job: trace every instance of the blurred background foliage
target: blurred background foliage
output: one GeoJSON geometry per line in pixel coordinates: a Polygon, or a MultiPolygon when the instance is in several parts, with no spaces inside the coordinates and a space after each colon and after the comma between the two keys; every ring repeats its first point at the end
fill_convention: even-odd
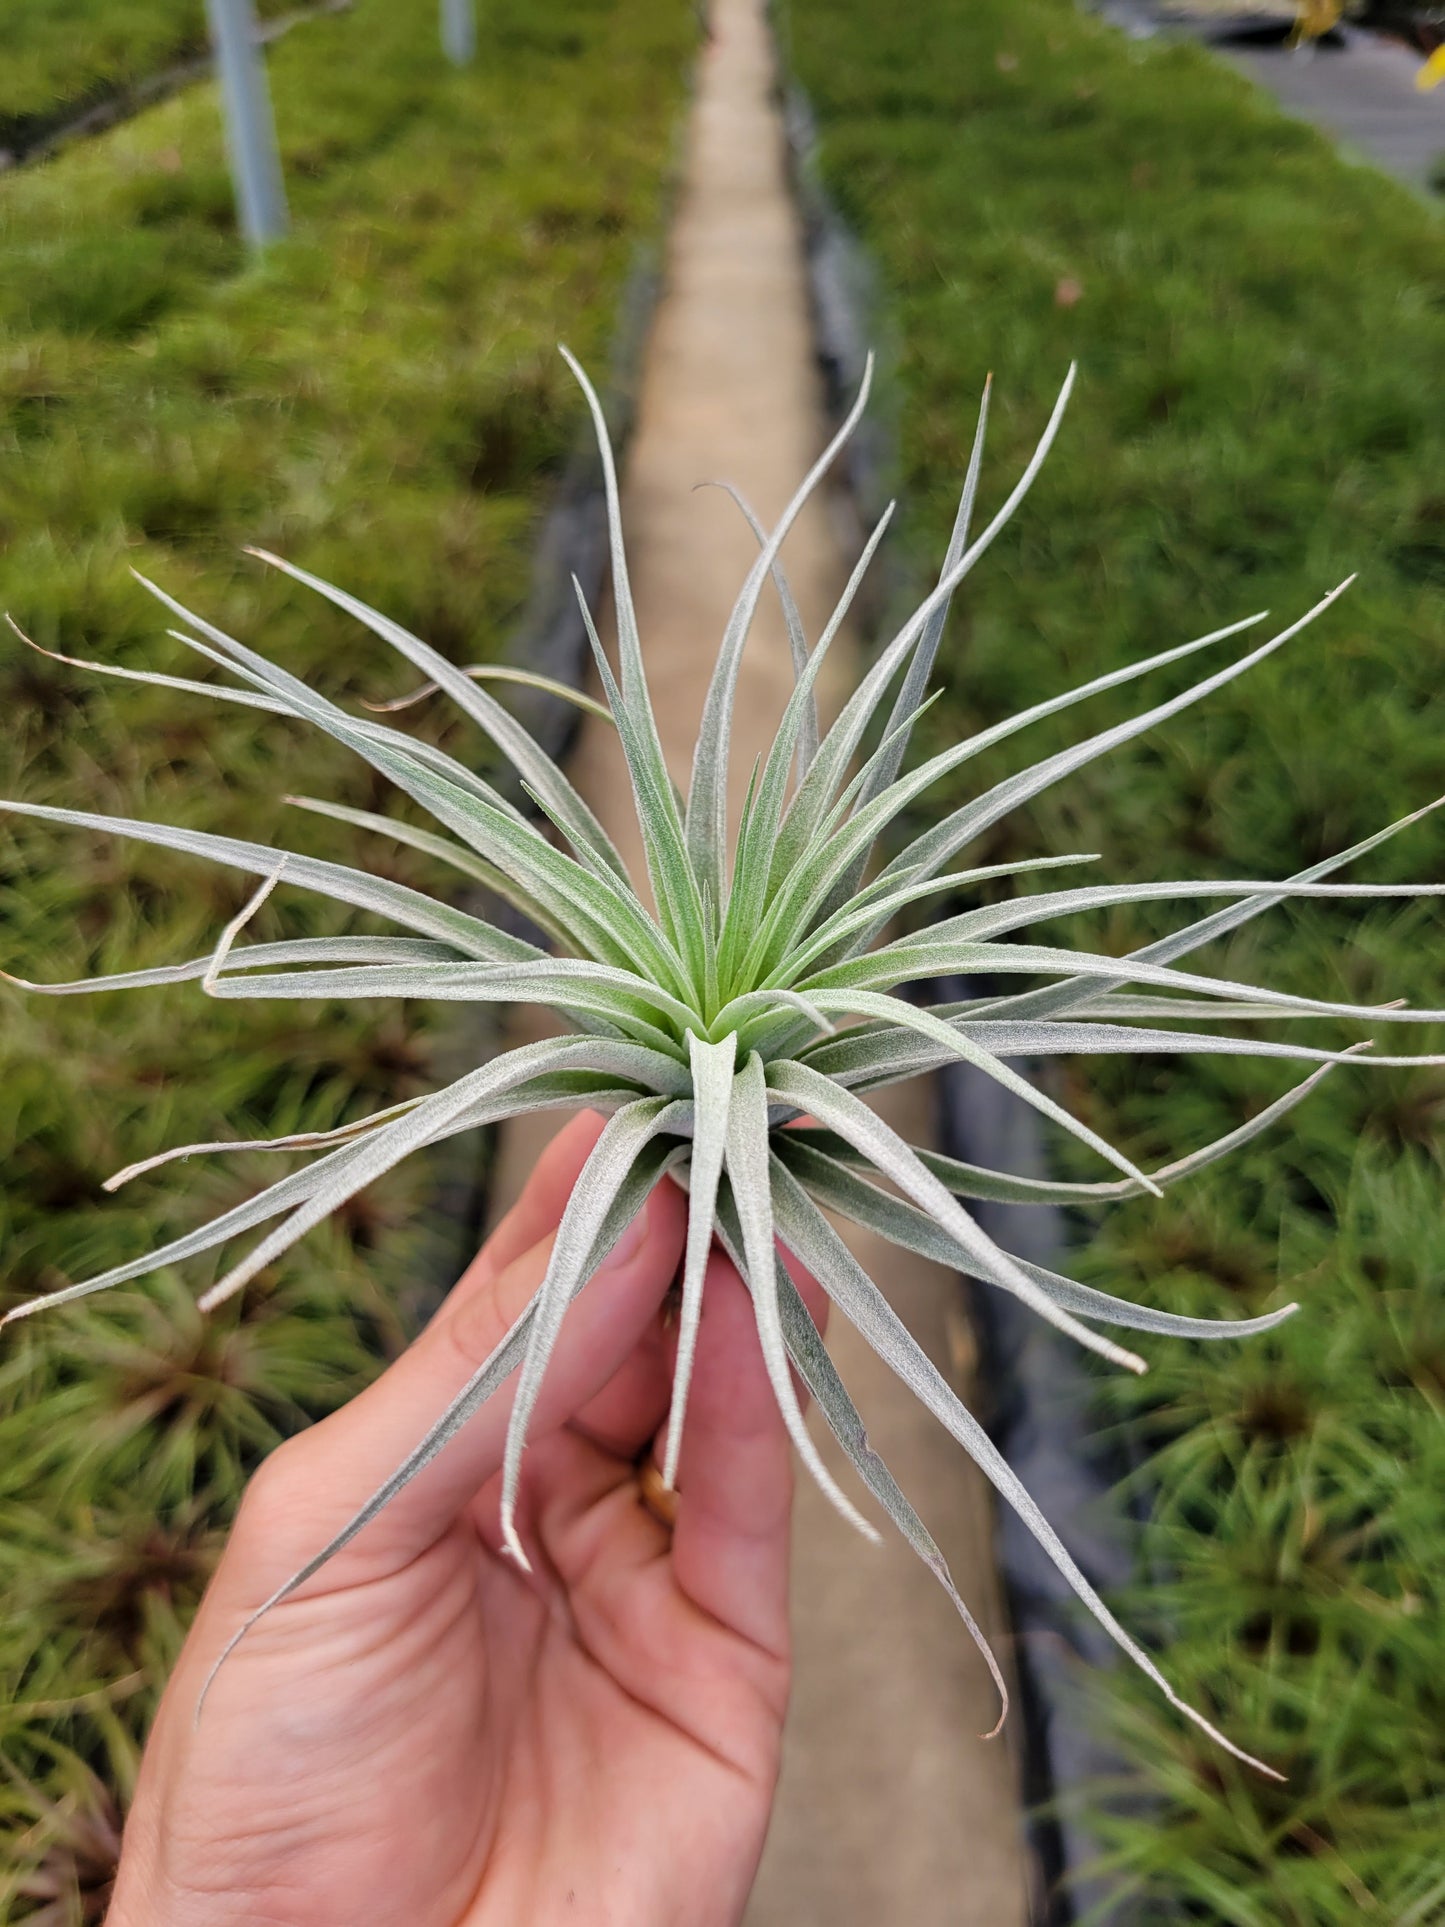
{"type": "MultiPolygon", "coordinates": [[[[204,679],[210,672],[164,634],[169,617],[129,577],[133,566],[335,697],[388,697],[416,678],[359,626],[238,554],[257,541],[349,586],[464,662],[501,654],[526,598],[538,525],[582,421],[557,340],[605,374],[628,272],[658,230],[695,24],[682,0],[633,8],[621,0],[487,0],[476,66],[459,73],[441,60],[433,11],[359,0],[277,42],[268,61],[296,233],[256,265],[238,245],[215,92],[203,84],[0,185],[0,606],[45,647],[204,679]]],[[[394,1173],[215,1321],[194,1312],[204,1265],[6,1332],[0,1382],[0,1919],[98,1921],[141,1735],[248,1469],[281,1433],[341,1403],[406,1339],[406,1303],[435,1251],[426,1164],[394,1173]]],[[[427,1086],[439,1035],[433,1011],[215,1004],[189,989],[49,1001],[0,985],[0,1305],[126,1259],[247,1194],[273,1172],[260,1154],[172,1166],[105,1199],[104,1176],[171,1143],[325,1128],[427,1086]]],[[[385,811],[386,787],[329,743],[285,721],[90,675],[29,652],[7,631],[0,647],[0,795],[178,822],[336,857],[435,889],[427,858],[284,806],[298,789],[385,811]]],[[[0,816],[0,966],[49,981],[203,954],[250,891],[246,878],[153,849],[0,816]]],[[[200,9],[59,0],[23,16],[22,39],[64,99],[92,84],[77,51],[100,23],[136,72],[172,49],[159,27],[193,34],[200,9]]],[[[262,935],[340,928],[341,910],[282,893],[257,922],[262,935]]],[[[408,719],[472,761],[488,746],[430,704],[408,719]]]]}
{"type": "MultiPolygon", "coordinates": [[[[102,7],[93,0],[26,0],[7,14],[4,63],[0,67],[0,150],[21,148],[104,100],[148,83],[174,63],[205,54],[207,42],[205,0],[110,0],[102,7]]],[[[254,0],[257,19],[268,25],[337,0],[254,0]]]]}
{"type": "MultiPolygon", "coordinates": [[[[1033,849],[1101,851],[1110,878],[1283,875],[1429,801],[1441,792],[1445,612],[1445,264],[1438,221],[1419,201],[1331,148],[1192,45],[1131,41],[1065,0],[927,0],[883,11],[863,0],[787,0],[788,56],[818,115],[823,182],[870,252],[893,354],[900,493],[918,579],[943,550],[986,370],[996,375],[983,509],[996,505],[1027,457],[1071,357],[1082,373],[1061,437],[1028,504],[961,595],[945,646],[949,692],[927,718],[930,748],[1102,670],[1263,607],[1287,620],[1354,568],[1361,579],[1329,617],[1248,677],[1046,795],[977,848],[980,863],[1033,849]]],[[[1445,1585],[1445,1202],[1441,1166],[1445,1073],[1338,1071],[1279,1132],[1179,1190],[1077,1226],[1076,1275],[1189,1312],[1243,1315],[1298,1298],[1298,1318],[1248,1346],[1148,1344],[1149,1377],[1099,1385],[1099,1427],[1130,1425],[1148,1449],[1140,1584],[1123,1611],[1164,1649],[1177,1687],[1290,1777],[1277,1788],[1235,1767],[1123,1674],[1107,1696],[1152,1803],[1115,1808],[1111,1789],[1077,1789],[1143,1916],[1257,1927],[1416,1926],[1445,1919],[1445,1585]]],[[[1331,998],[1445,1002],[1439,907],[1275,911],[1201,956],[1200,967],[1331,998]]],[[[1184,1062],[1084,1059],[1061,1082],[1072,1108],[1149,1166],[1230,1129],[1286,1087],[1282,1067],[1218,1058],[1184,1062]]],[[[1440,876],[1438,818],[1400,837],[1357,872],[1375,881],[1440,876]]],[[[1142,906],[1075,924],[1073,938],[1121,955],[1180,919],[1142,906]]],[[[1134,690],[1091,702],[1086,725],[1101,729],[1143,701],[1134,690]]],[[[1381,1047],[1441,1052],[1445,1034],[1380,1030],[1381,1047]]],[[[1080,733],[1074,716],[1030,732],[1031,757],[1080,733]]],[[[968,770],[970,791],[1008,763],[968,770]]],[[[1323,1025],[1301,1041],[1347,1041],[1323,1025]]]]}

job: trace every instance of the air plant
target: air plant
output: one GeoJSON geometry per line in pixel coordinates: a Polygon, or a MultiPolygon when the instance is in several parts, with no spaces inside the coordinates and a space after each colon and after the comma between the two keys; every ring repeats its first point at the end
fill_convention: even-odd
{"type": "Polygon", "coordinates": [[[172,966],[31,988],[53,994],[197,982],[209,996],[530,1001],[557,1011],[569,1032],[506,1051],[447,1085],[336,1130],[247,1144],[185,1145],[116,1174],[111,1187],[170,1159],[237,1148],[315,1152],[304,1167],[150,1254],[12,1309],[3,1323],[186,1260],[265,1223],[274,1226],[200,1298],[204,1309],[228,1299],[355,1194],[415,1150],[521,1112],[588,1105],[610,1114],[565,1209],[543,1283],[501,1343],[386,1484],[231,1640],[350,1541],[515,1374],[500,1507],[505,1545],[526,1566],[515,1518],[527,1428],[563,1317],[654,1186],[671,1177],[690,1193],[664,1479],[675,1481],[709,1251],[718,1240],[748,1285],[767,1372],[797,1452],[838,1511],[870,1539],[878,1535],[824,1467],[805,1427],[791,1373],[798,1373],[864,1484],[946,1590],[1004,1691],[1000,1672],[922,1521],[874,1451],[777,1248],[789,1251],[1015,1507],[1081,1600],[1177,1708],[1243,1760],[1241,1751],[1176,1696],[1153,1661],[1110,1613],[993,1444],[850,1253],[824,1212],[835,1213],[1006,1292],[1116,1367],[1145,1368],[1107,1329],[1219,1341],[1270,1330],[1297,1307],[1228,1322],[1173,1314],[1103,1293],[1004,1252],[977,1224],[968,1200],[1075,1203],[1156,1194],[1270,1128],[1362,1043],[1340,1052],[1179,1026],[1213,1018],[1433,1021],[1440,1013],[1333,1003],[1181,970],[1177,960],[1289,897],[1438,895],[1432,887],[1345,886],[1321,881],[1417,819],[1414,815],[1284,881],[1092,884],[1021,895],[895,935],[899,915],[990,880],[1095,860],[1060,854],[960,871],[952,861],[1002,817],[1068,774],[1222,687],[1289,641],[1346,587],[1175,697],[993,784],[875,861],[875,845],[937,781],[1036,721],[1234,638],[1264,618],[1236,622],[1048,699],[903,771],[953,594],[1016,511],[1058,432],[1073,371],[1021,479],[982,533],[971,534],[988,403],[987,390],[939,584],[887,643],[826,731],[815,708],[816,678],[890,519],[883,514],[816,646],[809,648],[777,558],[791,524],[863,413],[870,383],[770,534],[738,594],[711,675],[686,799],[669,778],[651,705],[628,579],[612,454],[598,397],[570,354],[597,432],[608,507],[619,663],[614,673],[578,589],[610,720],[621,738],[643,838],[649,899],[568,777],[482,683],[384,615],[273,554],[253,552],[361,621],[449,696],[514,767],[539,813],[529,818],[480,773],[390,724],[346,711],[146,582],[186,627],[169,632],[234,679],[225,685],[112,667],[108,673],[312,722],[365,759],[436,820],[434,831],[308,798],[302,806],[419,847],[516,907],[555,944],[551,952],[469,911],[368,872],[227,837],[87,812],[11,803],[21,813],[215,859],[262,881],[208,956],[172,966]],[[1305,1079],[1237,1130],[1149,1174],[1011,1068],[1009,1058],[1120,1052],[1228,1053],[1309,1063],[1305,1079]],[[1092,1148],[1117,1174],[1099,1183],[1046,1182],[966,1164],[909,1145],[869,1108],[866,1093],[958,1060],[971,1064],[1092,1148]],[[785,611],[797,678],[769,751],[754,770],[734,848],[729,851],[725,785],[740,653],[770,578],[785,611]],[[1049,919],[1106,905],[1226,897],[1225,907],[1123,958],[1006,937],[1049,919]],[[248,920],[281,882],[375,914],[407,934],[241,943],[248,920]],[[984,1001],[919,1008],[898,987],[961,973],[1046,980],[984,1001]]]}

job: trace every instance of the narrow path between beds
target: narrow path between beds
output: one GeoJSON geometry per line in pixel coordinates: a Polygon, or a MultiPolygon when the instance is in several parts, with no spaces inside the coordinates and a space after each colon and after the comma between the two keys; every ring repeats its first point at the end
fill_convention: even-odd
{"type": "MultiPolygon", "coordinates": [[[[735,593],[757,550],[728,497],[697,482],[723,478],[741,489],[765,523],[776,517],[829,434],[815,358],[800,229],[790,190],[764,0],[714,0],[711,41],[701,61],[663,287],[642,367],[637,418],[622,485],[632,581],[662,739],[676,778],[685,785],[708,673],[735,593]]],[[[831,1927],[1013,1927],[1026,1916],[1015,1763],[1009,1738],[981,1743],[997,1712],[987,1672],[942,1591],[899,1539],[868,1548],[804,1480],[799,1481],[794,1619],[798,1672],[780,1796],[748,1927],[828,1921],[831,1927]]],[[[840,1320],[829,1343],[883,1457],[919,1509],[986,1630],[1001,1627],[987,1491],[974,1467],[840,1320]]],[[[922,1342],[962,1388],[971,1349],[958,1279],[890,1247],[871,1249],[861,1235],[853,1245],[922,1342]]],[[[735,822],[755,755],[768,741],[792,683],[789,652],[778,608],[764,603],[744,657],[731,770],[735,822]]],[[[814,502],[790,538],[783,559],[810,638],[816,638],[854,559],[838,504],[814,502]]],[[[637,872],[642,860],[624,769],[611,731],[588,723],[579,739],[571,773],[637,872]]],[[[492,1209],[501,1211],[533,1164],[548,1124],[512,1123],[500,1148],[492,1209]]],[[[926,1087],[903,1087],[889,1112],[918,1141],[931,1132],[932,1106],[926,1087]]],[[[854,645],[833,650],[832,665],[848,687],[857,662],[854,645]]]]}

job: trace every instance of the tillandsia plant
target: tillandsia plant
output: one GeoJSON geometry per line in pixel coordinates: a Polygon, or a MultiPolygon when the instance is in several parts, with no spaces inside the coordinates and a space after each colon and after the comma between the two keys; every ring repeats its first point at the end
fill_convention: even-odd
{"type": "MultiPolygon", "coordinates": [[[[876,1532],[827,1472],[805,1427],[791,1373],[808,1389],[866,1487],[948,1592],[1004,1693],[1002,1676],[923,1523],[874,1451],[778,1250],[790,1252],[1017,1509],[1079,1597],[1174,1705],[1240,1758],[1249,1759],[1181,1700],[1091,1587],[1019,1481],[832,1227],[830,1211],[1009,1293],[1111,1364],[1140,1372],[1144,1362],[1099,1327],[1217,1340],[1267,1331],[1296,1308],[1231,1322],[1176,1315],[1105,1294],[1006,1253],[982,1231],[967,1201],[1092,1202],[1160,1192],[1269,1128],[1361,1043],[1338,1052],[1180,1026],[1212,1018],[1434,1021],[1440,1013],[1336,1004],[1182,970],[1177,960],[1289,897],[1437,895],[1435,887],[1342,886],[1321,880],[1390,837],[1414,816],[1284,881],[1089,884],[1022,895],[894,935],[899,914],[989,880],[1094,860],[1057,855],[969,870],[949,867],[989,826],[1063,777],[1218,689],[1281,647],[1341,592],[1171,699],[994,784],[876,861],[875,844],[934,783],[1033,722],[1240,635],[1253,616],[1052,697],[903,771],[953,593],[1016,511],[1059,429],[1073,371],[1024,474],[986,528],[971,534],[988,403],[987,391],[939,584],[880,652],[826,731],[815,709],[816,678],[890,518],[880,519],[818,643],[809,649],[777,558],[790,526],[863,412],[869,385],[771,533],[738,594],[711,675],[686,799],[669,778],[649,696],[621,532],[614,465],[599,399],[571,356],[597,431],[608,506],[619,665],[615,673],[582,602],[608,715],[621,738],[643,838],[647,895],[569,779],[477,678],[360,601],[274,556],[255,552],[366,624],[450,697],[512,763],[545,822],[526,816],[476,771],[387,723],[350,713],[146,583],[185,626],[170,633],[233,678],[225,685],[114,667],[108,672],[311,722],[356,752],[435,819],[435,831],[305,798],[303,806],[425,849],[521,911],[556,945],[553,953],[463,909],[364,871],[234,839],[81,811],[12,803],[22,813],[213,858],[262,880],[208,957],[93,980],[26,987],[54,994],[195,982],[212,997],[528,1000],[559,1012],[569,1033],[508,1050],[437,1090],[325,1134],[276,1138],[268,1148],[319,1154],[251,1199],[143,1257],[16,1307],[7,1322],[198,1255],[270,1221],[279,1221],[201,1297],[203,1308],[225,1301],[362,1188],[421,1147],[522,1112],[589,1105],[610,1115],[565,1209],[542,1286],[493,1354],[366,1506],[255,1617],[302,1584],[386,1505],[515,1374],[500,1505],[506,1546],[526,1566],[515,1518],[527,1429],[563,1318],[652,1188],[670,1178],[690,1193],[664,1479],[675,1479],[710,1248],[719,1240],[747,1284],[769,1378],[798,1453],[835,1507],[869,1538],[876,1532]],[[1118,1052],[1230,1053],[1310,1063],[1305,1080],[1221,1140],[1147,1174],[1008,1065],[1008,1058],[1118,1052]],[[869,1108],[866,1093],[957,1060],[976,1066],[1094,1150],[1116,1173],[1100,1183],[1051,1183],[970,1165],[908,1145],[869,1108]],[[724,799],[740,653],[770,577],[787,616],[796,683],[767,755],[754,770],[732,852],[724,799]],[[1229,898],[1223,908],[1123,958],[1006,937],[1076,910],[1202,897],[1229,898]],[[277,883],[296,885],[383,918],[406,934],[240,943],[247,921],[277,883]],[[958,973],[1045,980],[984,1001],[919,1008],[898,987],[958,973]]],[[[116,1174],[112,1187],[157,1163],[261,1144],[183,1146],[116,1174]]]]}

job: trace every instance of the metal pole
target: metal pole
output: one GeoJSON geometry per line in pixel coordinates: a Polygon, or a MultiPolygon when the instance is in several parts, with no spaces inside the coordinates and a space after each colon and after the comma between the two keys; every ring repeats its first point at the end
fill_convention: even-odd
{"type": "Polygon", "coordinates": [[[476,54],[476,31],[475,0],[440,0],[441,45],[446,56],[454,65],[463,66],[471,63],[476,54]]]}
{"type": "Polygon", "coordinates": [[[257,44],[253,0],[206,0],[223,102],[236,201],[242,232],[254,248],[285,235],[289,222],[274,122],[263,62],[257,44]]]}

